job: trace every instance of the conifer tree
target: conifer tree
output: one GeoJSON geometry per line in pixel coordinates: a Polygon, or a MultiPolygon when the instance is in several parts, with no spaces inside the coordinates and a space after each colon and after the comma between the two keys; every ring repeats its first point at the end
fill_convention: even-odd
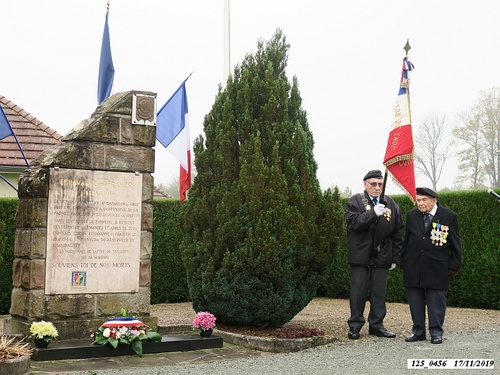
{"type": "Polygon", "coordinates": [[[289,45],[279,28],[269,42],[258,41],[257,53],[247,55],[229,78],[225,89],[220,88],[212,108],[203,121],[205,137],[199,135],[194,144],[195,163],[198,173],[181,212],[181,227],[184,235],[181,249],[187,273],[190,294],[195,311],[211,311],[223,324],[279,327],[290,320],[310,302],[322,280],[324,271],[332,257],[332,242],[326,228],[333,195],[328,192],[328,202],[324,203],[316,173],[317,167],[313,154],[313,137],[308,125],[306,113],[301,107],[301,98],[296,77],[291,84],[286,75],[289,45]]]}

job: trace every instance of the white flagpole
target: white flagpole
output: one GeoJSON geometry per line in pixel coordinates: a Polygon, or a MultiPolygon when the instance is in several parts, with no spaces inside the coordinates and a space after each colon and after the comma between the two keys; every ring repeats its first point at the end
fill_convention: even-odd
{"type": "Polygon", "coordinates": [[[229,75],[230,69],[230,0],[224,0],[224,66],[223,87],[227,81],[229,75]]]}

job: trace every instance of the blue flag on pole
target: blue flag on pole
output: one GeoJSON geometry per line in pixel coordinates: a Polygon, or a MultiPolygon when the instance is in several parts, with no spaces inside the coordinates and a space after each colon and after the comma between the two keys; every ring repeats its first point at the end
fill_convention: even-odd
{"type": "Polygon", "coordinates": [[[186,124],[185,116],[188,112],[186,93],[185,88],[185,80],[181,85],[161,109],[157,112],[157,125],[156,138],[164,147],[168,147],[170,144],[184,128],[186,124]]]}
{"type": "Polygon", "coordinates": [[[115,70],[113,64],[111,52],[109,31],[108,22],[109,10],[106,14],[105,23],[102,42],[101,51],[99,70],[98,85],[98,104],[100,104],[110,96],[113,83],[115,70]]]}
{"type": "Polygon", "coordinates": [[[0,104],[0,140],[1,140],[11,135],[15,137],[14,138],[25,161],[28,168],[29,168],[29,163],[16,136],[4,111],[2,106],[0,104]]]}
{"type": "Polygon", "coordinates": [[[12,128],[1,105],[0,106],[0,140],[1,140],[7,137],[7,136],[14,135],[12,128]]]}

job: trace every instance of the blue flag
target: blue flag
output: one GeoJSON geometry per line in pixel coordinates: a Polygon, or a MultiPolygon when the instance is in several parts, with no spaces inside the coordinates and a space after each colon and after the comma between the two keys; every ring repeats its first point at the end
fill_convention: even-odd
{"type": "Polygon", "coordinates": [[[0,104],[0,140],[1,140],[11,135],[14,135],[12,128],[7,118],[2,106],[0,104]]]}
{"type": "Polygon", "coordinates": [[[178,89],[157,113],[157,121],[156,138],[164,147],[168,147],[170,144],[184,128],[186,123],[185,116],[188,112],[188,108],[187,103],[185,87],[185,80],[178,89]]]}
{"type": "Polygon", "coordinates": [[[0,104],[0,140],[1,140],[11,135],[15,137],[14,138],[25,161],[28,168],[29,168],[29,163],[13,130],[4,111],[2,106],[0,104]]]}
{"type": "Polygon", "coordinates": [[[99,70],[98,85],[98,104],[100,104],[110,96],[111,91],[113,83],[115,70],[114,69],[111,52],[109,30],[108,24],[108,20],[109,12],[106,13],[105,23],[102,42],[101,51],[99,70]]]}

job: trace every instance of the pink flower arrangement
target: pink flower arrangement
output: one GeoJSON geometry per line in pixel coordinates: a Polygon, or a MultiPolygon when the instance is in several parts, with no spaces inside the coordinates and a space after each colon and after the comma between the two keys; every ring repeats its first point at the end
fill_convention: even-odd
{"type": "Polygon", "coordinates": [[[215,322],[217,318],[212,314],[208,312],[198,312],[194,318],[192,323],[194,327],[203,331],[209,330],[214,328],[215,326],[215,322]]]}

